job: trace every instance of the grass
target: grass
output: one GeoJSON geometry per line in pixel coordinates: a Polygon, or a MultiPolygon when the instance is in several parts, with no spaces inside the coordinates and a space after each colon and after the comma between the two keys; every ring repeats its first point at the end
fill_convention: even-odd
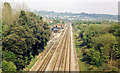
{"type": "Polygon", "coordinates": [[[0,20],[0,26],[2,24],[2,20],[0,20]]]}
{"type": "Polygon", "coordinates": [[[0,69],[0,73],[2,73],[2,69],[0,69]]]}
{"type": "Polygon", "coordinates": [[[79,56],[79,67],[80,71],[87,71],[89,66],[89,65],[86,64],[86,63],[80,60],[83,58],[82,54],[81,50],[82,51],[80,48],[76,48],[78,56],[79,56]]]}
{"type": "Polygon", "coordinates": [[[24,71],[29,71],[33,66],[36,62],[37,61],[37,57],[34,57],[31,61],[29,65],[25,66],[27,67],[22,70],[24,71]]]}
{"type": "MultiPolygon", "coordinates": [[[[82,53],[83,55],[82,50],[79,46],[82,41],[79,42],[74,36],[76,50],[78,58],[79,58],[79,64],[78,62],[79,66],[79,70],[82,71],[88,71],[89,65],[85,62],[84,62],[80,59],[83,59],[83,57],[82,53]]],[[[75,32],[73,28],[73,35],[78,34],[76,31],[75,32]]]]}
{"type": "Polygon", "coordinates": [[[81,59],[83,59],[82,50],[82,49],[77,46],[80,44],[75,37],[74,37],[76,49],[77,55],[79,59],[79,63],[78,61],[79,66],[79,70],[82,71],[88,71],[89,65],[87,63],[82,61],[81,59]]]}

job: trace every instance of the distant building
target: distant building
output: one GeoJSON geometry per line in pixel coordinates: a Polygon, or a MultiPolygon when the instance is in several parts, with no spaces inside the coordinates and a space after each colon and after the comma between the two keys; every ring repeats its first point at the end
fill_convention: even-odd
{"type": "Polygon", "coordinates": [[[57,30],[58,29],[61,29],[61,26],[60,25],[56,25],[57,30]]]}
{"type": "Polygon", "coordinates": [[[60,29],[64,29],[64,25],[63,24],[59,24],[51,28],[51,31],[55,32],[55,33],[59,31],[60,29]]]}
{"type": "Polygon", "coordinates": [[[62,27],[59,28],[63,29],[64,28],[64,24],[60,24],[58,25],[62,27]]]}

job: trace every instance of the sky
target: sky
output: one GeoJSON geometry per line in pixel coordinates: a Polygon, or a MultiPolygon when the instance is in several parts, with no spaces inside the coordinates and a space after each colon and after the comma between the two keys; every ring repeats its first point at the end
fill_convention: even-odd
{"type": "Polygon", "coordinates": [[[68,12],[79,13],[83,12],[88,13],[105,14],[109,14],[116,15],[118,14],[118,4],[119,0],[0,0],[0,1],[4,2],[8,2],[11,3],[12,8],[13,7],[15,7],[15,4],[23,5],[24,4],[28,9],[33,10],[38,10],[43,11],[41,10],[48,11],[63,12],[68,12]]]}

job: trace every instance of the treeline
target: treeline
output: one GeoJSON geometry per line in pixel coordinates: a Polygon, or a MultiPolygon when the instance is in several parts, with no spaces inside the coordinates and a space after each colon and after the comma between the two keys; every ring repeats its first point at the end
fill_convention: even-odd
{"type": "Polygon", "coordinates": [[[49,21],[48,24],[53,27],[55,25],[61,24],[65,24],[65,21],[58,20],[54,19],[51,20],[52,22],[49,21]]]}
{"type": "MultiPolygon", "coordinates": [[[[118,71],[118,68],[120,68],[120,63],[119,65],[120,57],[120,25],[117,24],[112,22],[111,23],[109,22],[111,24],[103,24],[105,25],[97,24],[89,24],[91,25],[86,24],[85,26],[85,24],[81,25],[83,24],[79,24],[73,23],[74,30],[75,29],[77,31],[76,29],[78,29],[78,36],[77,34],[76,39],[77,39],[81,40],[78,42],[82,41],[83,42],[79,45],[80,49],[82,49],[83,54],[84,58],[81,60],[86,61],[89,65],[93,65],[97,67],[101,67],[102,69],[103,70],[118,71]]],[[[92,67],[91,69],[93,69],[92,67]]]]}
{"type": "Polygon", "coordinates": [[[5,71],[19,71],[26,67],[30,62],[32,58],[39,54],[44,48],[46,46],[47,42],[48,41],[51,34],[50,29],[47,23],[43,22],[42,17],[38,16],[35,14],[31,12],[26,12],[22,10],[23,11],[18,12],[15,14],[12,13],[12,9],[9,3],[5,2],[2,11],[2,15],[3,27],[2,36],[3,40],[2,45],[2,58],[3,56],[2,63],[2,70],[5,71]]]}
{"type": "Polygon", "coordinates": [[[74,25],[79,24],[116,24],[118,22],[110,21],[112,22],[106,21],[76,21],[72,23],[74,24],[72,25],[76,24],[74,25]]]}

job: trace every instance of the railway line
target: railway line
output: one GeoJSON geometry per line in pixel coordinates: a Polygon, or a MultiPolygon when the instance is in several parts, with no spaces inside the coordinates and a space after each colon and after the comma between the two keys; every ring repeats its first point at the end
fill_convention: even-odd
{"type": "Polygon", "coordinates": [[[37,69],[36,73],[44,73],[48,71],[52,72],[50,73],[55,73],[60,71],[65,72],[67,71],[67,73],[71,71],[75,71],[78,69],[75,70],[75,69],[76,68],[72,69],[74,65],[70,65],[74,63],[76,63],[71,60],[72,58],[70,57],[74,54],[71,53],[74,51],[71,51],[71,46],[72,48],[71,43],[71,25],[67,25],[66,29],[65,30],[61,35],[60,40],[56,41],[52,46],[51,48],[44,57],[39,64],[39,67],[37,67],[36,71],[37,69]]]}

